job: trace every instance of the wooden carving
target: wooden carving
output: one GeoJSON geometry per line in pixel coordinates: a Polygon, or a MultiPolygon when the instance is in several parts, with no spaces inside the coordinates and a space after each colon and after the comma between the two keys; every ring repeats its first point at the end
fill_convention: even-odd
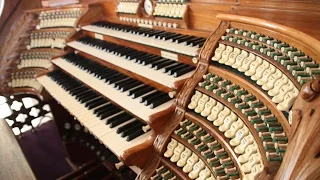
{"type": "Polygon", "coordinates": [[[172,133],[184,116],[184,110],[177,107],[173,115],[166,125],[162,132],[157,136],[154,142],[154,145],[153,145],[155,149],[158,154],[162,154],[169,140],[170,136],[172,133]]]}
{"type": "Polygon", "coordinates": [[[297,179],[301,180],[306,179],[320,179],[320,142],[319,140],[320,136],[319,132],[320,126],[320,80],[314,80],[307,83],[303,86],[301,91],[292,109],[292,126],[290,136],[291,141],[288,145],[284,159],[280,168],[278,172],[275,177],[275,179],[297,179]]]}
{"type": "Polygon", "coordinates": [[[219,26],[213,34],[212,33],[210,37],[208,37],[205,43],[200,52],[200,61],[202,61],[208,63],[210,62],[210,58],[213,56],[214,50],[217,46],[221,36],[225,33],[226,30],[229,26],[229,22],[227,21],[221,21],[220,25],[219,26]]]}
{"type": "Polygon", "coordinates": [[[154,171],[158,166],[160,162],[161,158],[157,155],[155,153],[147,165],[147,169],[146,167],[136,178],[136,180],[143,180],[150,179],[150,178],[154,172],[154,171]]]}

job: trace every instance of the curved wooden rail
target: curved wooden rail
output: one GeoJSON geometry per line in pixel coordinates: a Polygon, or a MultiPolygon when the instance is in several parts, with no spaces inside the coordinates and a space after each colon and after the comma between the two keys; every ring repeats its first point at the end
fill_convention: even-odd
{"type": "Polygon", "coordinates": [[[238,156],[235,154],[234,149],[229,143],[229,142],[225,137],[219,130],[206,120],[202,120],[198,117],[187,111],[185,115],[188,120],[195,122],[204,129],[221,144],[222,147],[227,151],[229,156],[232,160],[233,161],[235,166],[238,170],[240,175],[240,177],[244,177],[244,173],[241,170],[241,165],[239,161],[237,160],[238,156]]]}
{"type": "Polygon", "coordinates": [[[264,93],[259,89],[253,85],[249,83],[244,83],[246,82],[243,78],[223,69],[212,66],[209,67],[209,72],[215,74],[216,74],[225,79],[227,79],[234,83],[239,85],[247,90],[252,94],[257,97],[257,99],[261,100],[271,111],[277,118],[280,122],[279,122],[282,126],[284,130],[284,131],[287,135],[289,138],[290,130],[290,126],[288,121],[286,117],[284,116],[282,112],[277,109],[275,103],[264,93]]]}
{"type": "MultiPolygon", "coordinates": [[[[250,122],[246,116],[238,109],[233,106],[234,105],[214,93],[205,89],[200,87],[196,87],[197,90],[215,99],[233,111],[243,122],[247,127],[252,134],[259,148],[259,149],[262,159],[264,167],[266,167],[268,166],[268,162],[266,156],[265,157],[266,152],[264,148],[263,144],[260,138],[258,133],[254,127],[250,122]]],[[[226,137],[222,134],[221,135],[222,137],[226,137]]],[[[217,129],[216,131],[218,131],[217,129]]]]}
{"type": "Polygon", "coordinates": [[[136,180],[143,180],[150,179],[150,178],[154,173],[156,168],[159,167],[160,161],[161,161],[161,157],[155,154],[153,154],[153,155],[146,167],[147,168],[144,168],[141,172],[136,178],[136,180]]]}
{"type": "MultiPolygon", "coordinates": [[[[251,25],[262,28],[265,32],[267,30],[275,32],[277,32],[273,34],[275,38],[281,39],[285,39],[285,42],[297,47],[302,47],[298,49],[300,49],[308,54],[313,57],[313,59],[319,63],[320,61],[320,42],[316,39],[307,34],[292,28],[279,24],[265,20],[256,18],[227,14],[218,14],[216,17],[221,20],[240,23],[247,25],[251,25]],[[281,34],[279,37],[279,33],[281,34]]],[[[245,29],[246,26],[241,26],[245,29]]]]}

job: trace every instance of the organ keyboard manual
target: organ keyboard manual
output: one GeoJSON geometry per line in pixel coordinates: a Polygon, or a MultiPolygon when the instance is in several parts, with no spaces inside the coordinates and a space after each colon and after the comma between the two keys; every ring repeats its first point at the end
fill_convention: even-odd
{"type": "Polygon", "coordinates": [[[1,52],[0,83],[0,95],[11,98],[18,94],[25,96],[32,94],[42,102],[49,104],[70,164],[74,165],[73,171],[59,179],[103,179],[172,180],[193,179],[197,180],[240,179],[248,180],[259,179],[320,179],[319,170],[320,82],[320,37],[317,30],[320,26],[319,3],[311,0],[284,1],[188,0],[125,0],[93,1],[84,0],[74,5],[26,10],[12,28],[12,32],[5,38],[4,33],[0,33],[5,40],[1,52]]]}

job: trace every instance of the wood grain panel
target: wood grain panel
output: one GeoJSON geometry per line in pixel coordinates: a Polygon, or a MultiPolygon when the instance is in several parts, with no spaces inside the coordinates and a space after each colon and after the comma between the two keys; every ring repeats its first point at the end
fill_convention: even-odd
{"type": "Polygon", "coordinates": [[[316,9],[298,9],[298,7],[290,9],[281,9],[280,7],[287,7],[283,3],[282,6],[279,5],[271,8],[262,6],[258,7],[252,6],[235,6],[232,13],[234,14],[241,15],[263,19],[277,23],[294,28],[312,36],[320,40],[320,35],[318,30],[320,27],[320,5],[318,6],[317,4],[313,7],[319,7],[316,9]]]}

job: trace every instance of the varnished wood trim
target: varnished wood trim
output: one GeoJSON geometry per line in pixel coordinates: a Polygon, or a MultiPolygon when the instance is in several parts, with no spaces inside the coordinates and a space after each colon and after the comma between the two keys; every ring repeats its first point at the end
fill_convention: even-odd
{"type": "Polygon", "coordinates": [[[43,100],[43,97],[40,92],[39,92],[33,88],[29,87],[15,87],[17,88],[12,88],[12,95],[19,94],[31,94],[36,96],[40,99],[43,100]]]}
{"type": "Polygon", "coordinates": [[[29,13],[40,13],[42,11],[58,11],[56,10],[64,11],[68,11],[69,9],[76,8],[82,8],[86,7],[86,5],[80,4],[76,4],[74,5],[70,5],[55,7],[54,7],[38,8],[29,10],[25,10],[24,12],[29,13]]]}
{"type": "Polygon", "coordinates": [[[143,143],[125,150],[120,156],[120,160],[125,164],[128,166],[137,166],[140,168],[145,168],[148,162],[152,156],[153,152],[153,146],[152,146],[155,139],[156,135],[153,131],[151,136],[144,142],[143,143]]]}
{"type": "Polygon", "coordinates": [[[152,157],[147,165],[136,178],[136,180],[143,180],[150,179],[150,178],[154,173],[156,168],[159,167],[160,162],[161,158],[162,157],[160,157],[154,153],[152,157]]]}
{"type": "Polygon", "coordinates": [[[177,127],[178,126],[180,121],[184,118],[184,110],[178,107],[177,107],[173,115],[169,121],[165,124],[163,129],[158,136],[157,136],[155,141],[154,142],[154,148],[158,155],[162,156],[162,155],[166,149],[168,142],[169,144],[170,138],[172,136],[170,136],[177,127]]]}

